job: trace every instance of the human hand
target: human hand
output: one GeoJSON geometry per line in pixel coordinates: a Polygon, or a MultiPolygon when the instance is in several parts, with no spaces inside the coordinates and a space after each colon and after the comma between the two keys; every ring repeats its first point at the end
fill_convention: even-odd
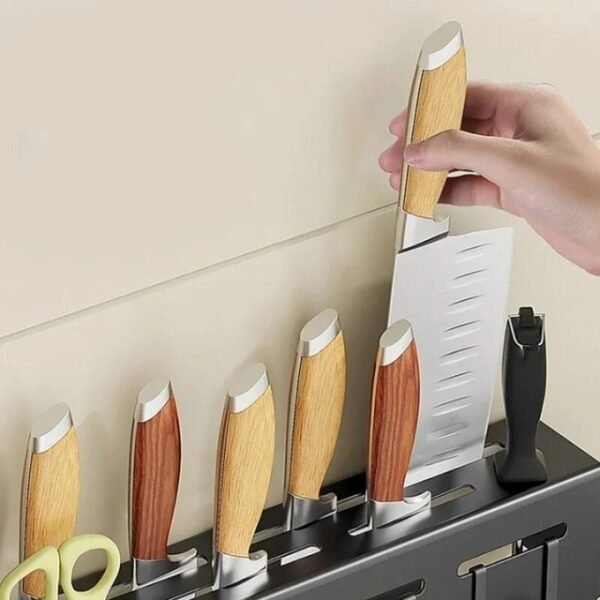
{"type": "Polygon", "coordinates": [[[390,131],[399,138],[379,159],[381,168],[390,174],[390,182],[395,189],[399,188],[403,160],[413,167],[428,171],[467,170],[480,174],[447,179],[440,201],[461,206],[476,205],[500,208],[523,218],[559,253],[591,273],[600,275],[600,151],[582,123],[553,86],[542,84],[510,85],[476,81],[468,86],[462,129],[445,131],[419,143],[405,146],[406,110],[391,122],[390,131]]]}

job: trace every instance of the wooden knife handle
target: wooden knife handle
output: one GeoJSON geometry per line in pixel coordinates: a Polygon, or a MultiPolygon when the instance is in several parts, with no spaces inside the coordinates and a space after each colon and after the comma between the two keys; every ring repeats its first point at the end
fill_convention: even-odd
{"type": "Polygon", "coordinates": [[[294,412],[290,462],[289,492],[297,497],[318,500],[320,496],[320,489],[333,456],[338,437],[344,405],[346,380],[346,361],[343,334],[340,330],[333,341],[318,353],[312,356],[299,357],[300,364],[299,368],[294,412]]]}
{"type": "Polygon", "coordinates": [[[223,417],[217,467],[215,548],[219,553],[248,558],[250,545],[267,498],[274,456],[275,436],[274,404],[272,394],[263,366],[264,378],[259,382],[259,365],[254,365],[247,373],[253,370],[257,377],[258,385],[250,385],[251,390],[239,395],[230,393],[223,417]],[[235,399],[241,399],[238,407],[235,399]]]}
{"type": "Polygon", "coordinates": [[[180,427],[176,400],[169,382],[157,380],[148,384],[139,394],[134,425],[133,444],[131,507],[131,532],[132,556],[138,559],[154,560],[167,558],[167,544],[175,509],[180,477],[181,455],[180,427]]]}
{"type": "MultiPolygon", "coordinates": [[[[407,144],[421,141],[442,131],[450,129],[460,129],[463,114],[467,83],[466,58],[460,25],[454,22],[446,24],[435,32],[424,42],[412,85],[409,101],[406,140],[407,144]]],[[[419,170],[412,167],[405,167],[400,194],[400,204],[406,212],[418,216],[432,219],[447,176],[447,171],[434,172],[419,170]]]]}
{"type": "MultiPolygon", "coordinates": [[[[62,417],[42,435],[35,434],[37,423],[32,428],[30,443],[35,439],[40,444],[40,448],[31,448],[24,475],[23,501],[24,513],[22,518],[23,534],[22,558],[26,559],[47,546],[58,548],[63,542],[74,534],[77,516],[80,484],[79,473],[79,452],[76,434],[71,421],[70,413],[64,405],[56,405],[41,417],[39,423],[46,427],[57,413],[69,418],[68,424],[62,417]],[[66,426],[60,431],[61,423],[66,426]]],[[[45,576],[43,571],[37,570],[23,580],[23,590],[25,594],[41,598],[45,598],[45,576]]]]}
{"type": "Polygon", "coordinates": [[[417,350],[410,325],[405,321],[400,321],[389,328],[381,337],[373,384],[371,412],[369,456],[369,499],[381,502],[403,501],[405,480],[409,466],[415,438],[418,419],[420,399],[420,380],[417,350]]]}

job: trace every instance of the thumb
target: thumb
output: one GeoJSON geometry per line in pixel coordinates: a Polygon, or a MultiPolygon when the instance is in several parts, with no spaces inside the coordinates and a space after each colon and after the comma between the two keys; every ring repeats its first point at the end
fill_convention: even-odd
{"type": "Polygon", "coordinates": [[[422,170],[435,171],[448,171],[456,169],[475,171],[487,179],[501,186],[513,180],[516,173],[527,167],[529,150],[526,143],[518,140],[480,135],[458,130],[446,130],[421,142],[407,145],[403,154],[408,165],[422,170]]]}

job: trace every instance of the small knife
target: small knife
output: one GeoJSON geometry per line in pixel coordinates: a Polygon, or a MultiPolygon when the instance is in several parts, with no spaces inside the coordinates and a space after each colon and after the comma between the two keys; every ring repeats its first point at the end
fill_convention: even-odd
{"type": "Polygon", "coordinates": [[[406,497],[404,493],[405,483],[413,449],[419,415],[420,377],[417,349],[410,324],[402,319],[388,328],[380,338],[375,367],[372,391],[369,441],[367,506],[368,514],[368,523],[349,532],[353,536],[400,520],[431,507],[431,495],[429,491],[415,497],[406,497]]]}
{"type": "Polygon", "coordinates": [[[512,315],[508,317],[505,336],[503,364],[503,387],[507,424],[507,445],[505,450],[495,455],[495,465],[498,479],[503,485],[544,483],[547,479],[547,473],[542,453],[536,449],[536,437],[544,402],[546,386],[546,343],[544,315],[536,315],[532,307],[521,307],[518,315],[512,315]]]}
{"type": "MultiPolygon", "coordinates": [[[[192,548],[182,554],[172,555],[167,554],[167,544],[175,509],[180,477],[181,455],[180,427],[176,401],[170,381],[165,379],[156,379],[147,384],[139,393],[134,415],[131,449],[130,494],[130,540],[133,568],[131,589],[137,589],[197,568],[196,549],[192,548]]],[[[125,588],[119,588],[120,594],[125,592],[125,588]]]]}
{"type": "MultiPolygon", "coordinates": [[[[249,550],[255,530],[265,505],[273,466],[275,439],[275,424],[273,399],[265,365],[255,364],[242,371],[231,384],[226,400],[221,426],[217,459],[215,498],[214,557],[214,589],[231,586],[265,571],[267,567],[267,554],[263,550],[250,554],[249,550]]],[[[201,590],[198,595],[209,590],[201,590]]]]}
{"type": "MultiPolygon", "coordinates": [[[[21,562],[49,545],[57,548],[74,533],[78,509],[80,480],[79,475],[79,450],[71,413],[67,404],[61,403],[52,407],[40,416],[31,427],[23,477],[21,515],[21,541],[20,548],[21,562]]],[[[21,598],[45,598],[45,577],[42,571],[35,571],[25,578],[21,586],[21,598]]]]}
{"type": "Polygon", "coordinates": [[[326,309],[309,321],[301,331],[290,396],[287,445],[285,511],[285,530],[297,529],[336,512],[337,500],[335,494],[319,495],[337,443],[345,399],[346,363],[344,341],[337,310],[326,309]]]}

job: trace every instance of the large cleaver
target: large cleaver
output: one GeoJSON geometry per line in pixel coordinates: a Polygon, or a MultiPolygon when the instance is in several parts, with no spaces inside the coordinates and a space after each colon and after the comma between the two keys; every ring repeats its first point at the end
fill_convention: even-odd
{"type": "MultiPolygon", "coordinates": [[[[404,165],[398,207],[396,251],[388,324],[404,319],[411,323],[419,349],[421,372],[421,409],[413,453],[406,482],[410,485],[451,470],[481,458],[489,418],[504,327],[512,248],[512,229],[506,228],[474,232],[455,236],[449,236],[449,219],[436,219],[434,212],[447,176],[447,172],[426,172],[404,165]]],[[[461,26],[451,21],[433,33],[423,44],[411,90],[407,124],[407,143],[420,141],[444,130],[460,128],[466,92],[466,63],[461,26]]]]}

